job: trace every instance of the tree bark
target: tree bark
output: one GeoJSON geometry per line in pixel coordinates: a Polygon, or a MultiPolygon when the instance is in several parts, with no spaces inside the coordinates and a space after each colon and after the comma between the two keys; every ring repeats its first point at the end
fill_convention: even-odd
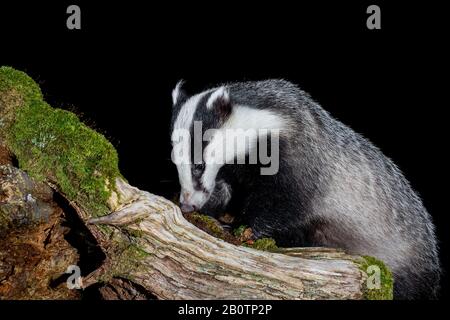
{"type": "MultiPolygon", "coordinates": [[[[119,178],[116,183],[117,189],[110,204],[116,209],[111,215],[87,220],[94,235],[102,246],[108,258],[102,267],[84,279],[84,286],[88,286],[104,278],[104,275],[112,272],[114,277],[124,277],[130,279],[147,290],[160,299],[363,299],[367,275],[361,270],[358,257],[347,255],[341,250],[321,248],[302,248],[280,249],[279,253],[262,251],[227,243],[208,234],[186,221],[177,206],[168,200],[133,187],[119,178]],[[126,254],[118,257],[111,249],[107,241],[97,229],[101,223],[117,227],[116,232],[124,227],[139,234],[133,241],[139,250],[138,254],[126,254]],[[130,260],[116,263],[122,259],[130,260]],[[127,265],[135,266],[129,269],[127,265]]],[[[87,219],[88,215],[77,209],[83,219],[87,219]]]]}

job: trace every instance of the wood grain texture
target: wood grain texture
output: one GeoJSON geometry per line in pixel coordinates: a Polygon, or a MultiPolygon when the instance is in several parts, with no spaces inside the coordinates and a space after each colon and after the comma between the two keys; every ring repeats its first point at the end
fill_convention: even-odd
{"type": "MultiPolygon", "coordinates": [[[[279,253],[261,251],[246,247],[229,244],[208,234],[186,221],[177,206],[165,198],[137,189],[118,178],[116,194],[112,198],[111,205],[116,211],[105,217],[90,219],[91,229],[95,225],[106,224],[134,230],[141,235],[134,240],[142,254],[138,262],[140,267],[131,269],[128,274],[122,275],[143,287],[160,299],[363,299],[365,275],[356,262],[357,257],[348,255],[339,250],[323,248],[302,248],[280,249],[279,253]]],[[[100,275],[106,271],[102,270],[100,275]]]]}

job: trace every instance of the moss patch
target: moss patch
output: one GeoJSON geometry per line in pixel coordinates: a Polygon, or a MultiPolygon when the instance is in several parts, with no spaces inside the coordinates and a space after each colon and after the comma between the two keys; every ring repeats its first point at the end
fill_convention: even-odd
{"type": "Polygon", "coordinates": [[[233,230],[233,233],[235,237],[240,237],[243,233],[247,227],[248,226],[242,225],[237,228],[233,230]]]}
{"type": "Polygon", "coordinates": [[[17,71],[9,67],[0,67],[0,144],[4,143],[6,133],[9,132],[11,125],[14,123],[17,109],[28,104],[34,100],[42,100],[42,94],[37,84],[23,72],[17,71]]]}
{"type": "Polygon", "coordinates": [[[33,100],[42,100],[43,98],[42,93],[38,85],[25,73],[14,69],[10,67],[0,67],[0,93],[5,93],[9,92],[13,90],[17,93],[16,97],[20,97],[22,101],[26,104],[33,100]]]}
{"type": "Polygon", "coordinates": [[[262,239],[258,239],[251,243],[247,242],[243,245],[249,247],[259,250],[276,252],[278,250],[278,246],[276,245],[276,241],[272,238],[260,238],[262,239]]]}
{"type": "Polygon", "coordinates": [[[138,238],[140,238],[144,236],[144,232],[141,230],[128,228],[124,228],[125,232],[131,237],[138,238]]]}
{"type": "Polygon", "coordinates": [[[142,249],[139,244],[133,241],[132,242],[122,241],[123,240],[116,242],[115,256],[114,260],[111,260],[111,264],[109,270],[102,275],[100,281],[105,283],[109,282],[112,278],[117,277],[122,277],[130,280],[134,280],[130,276],[130,274],[146,266],[142,264],[142,260],[151,255],[151,254],[142,249]]]}
{"type": "Polygon", "coordinates": [[[200,229],[204,231],[213,236],[233,244],[240,244],[239,240],[235,238],[232,234],[223,229],[218,222],[218,221],[206,215],[195,212],[192,213],[184,214],[184,217],[190,222],[200,229]]]}
{"type": "Polygon", "coordinates": [[[28,172],[31,176],[39,181],[47,180],[58,185],[60,189],[70,200],[75,201],[94,217],[104,215],[109,212],[107,201],[114,187],[115,179],[120,176],[117,152],[108,140],[102,135],[89,128],[81,122],[75,114],[67,111],[50,107],[43,99],[39,88],[35,82],[24,73],[7,67],[1,67],[0,72],[0,110],[1,120],[8,119],[8,131],[3,131],[7,146],[17,157],[20,168],[28,172]]]}
{"type": "Polygon", "coordinates": [[[375,266],[379,268],[380,272],[380,288],[369,288],[368,285],[370,280],[366,281],[363,285],[364,286],[363,293],[366,300],[393,300],[393,276],[391,272],[387,266],[381,261],[373,257],[369,256],[363,256],[355,262],[359,265],[362,272],[366,274],[370,277],[375,275],[374,270],[369,270],[369,266],[375,266]]]}
{"type": "Polygon", "coordinates": [[[244,231],[252,229],[250,229],[243,225],[232,231],[232,233],[222,228],[218,222],[218,221],[206,215],[195,212],[193,213],[184,214],[185,218],[190,222],[199,228],[211,235],[232,244],[241,245],[259,250],[269,251],[276,252],[278,248],[274,239],[270,238],[263,238],[255,240],[241,239],[244,231]]]}

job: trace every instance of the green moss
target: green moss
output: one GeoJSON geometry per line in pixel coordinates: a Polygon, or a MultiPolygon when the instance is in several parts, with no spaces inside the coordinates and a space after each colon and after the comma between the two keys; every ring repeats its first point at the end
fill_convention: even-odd
{"type": "Polygon", "coordinates": [[[190,220],[194,223],[198,223],[203,226],[215,236],[221,238],[223,235],[224,231],[217,223],[214,219],[206,215],[201,214],[195,212],[190,215],[190,220]]]}
{"type": "Polygon", "coordinates": [[[41,91],[38,85],[25,73],[14,69],[10,67],[2,66],[4,67],[0,67],[0,93],[4,93],[8,91],[13,90],[17,92],[22,98],[25,104],[33,100],[42,100],[43,98],[41,91]]]}
{"type": "Polygon", "coordinates": [[[247,227],[248,226],[242,225],[240,226],[233,231],[234,236],[236,237],[240,237],[243,233],[247,227]]]}
{"type": "Polygon", "coordinates": [[[262,238],[254,241],[252,245],[245,243],[244,246],[250,247],[258,250],[269,251],[274,251],[274,252],[278,250],[278,246],[276,245],[276,241],[272,238],[262,238]]]}
{"type": "Polygon", "coordinates": [[[81,122],[75,114],[64,110],[52,108],[42,100],[42,95],[36,83],[23,73],[7,67],[1,67],[0,72],[0,99],[2,99],[3,110],[7,109],[6,105],[10,105],[12,101],[7,101],[11,91],[15,92],[15,102],[19,101],[20,105],[14,109],[14,118],[9,128],[5,133],[7,146],[17,157],[20,168],[25,170],[33,177],[39,181],[45,180],[56,184],[69,199],[75,201],[92,216],[100,216],[108,213],[107,201],[115,187],[115,179],[120,176],[117,152],[108,140],[102,135],[89,128],[81,122]]]}
{"type": "Polygon", "coordinates": [[[380,271],[380,288],[368,288],[368,280],[363,284],[364,288],[363,292],[364,294],[364,298],[368,300],[393,300],[393,277],[391,272],[387,266],[381,261],[373,257],[367,256],[363,256],[355,262],[359,265],[362,272],[363,272],[370,277],[374,275],[374,271],[368,270],[369,266],[377,266],[380,271]]]}
{"type": "Polygon", "coordinates": [[[21,107],[28,105],[32,100],[42,100],[42,94],[37,84],[23,72],[17,71],[9,67],[0,67],[0,143],[3,143],[7,132],[9,132],[11,125],[14,123],[17,110],[21,107]]]}
{"type": "Polygon", "coordinates": [[[139,246],[139,244],[132,242],[130,243],[121,241],[116,243],[117,247],[114,260],[111,260],[111,266],[106,273],[103,274],[100,280],[102,282],[108,282],[114,277],[120,276],[128,279],[133,280],[130,276],[131,273],[136,271],[140,268],[145,268],[141,261],[151,255],[139,246]]]}
{"type": "Polygon", "coordinates": [[[99,229],[106,235],[109,236],[113,233],[113,229],[114,227],[107,225],[98,224],[97,227],[99,229]]]}
{"type": "Polygon", "coordinates": [[[125,228],[126,232],[132,237],[139,238],[143,237],[144,233],[142,230],[133,229],[129,228],[125,228]]]}

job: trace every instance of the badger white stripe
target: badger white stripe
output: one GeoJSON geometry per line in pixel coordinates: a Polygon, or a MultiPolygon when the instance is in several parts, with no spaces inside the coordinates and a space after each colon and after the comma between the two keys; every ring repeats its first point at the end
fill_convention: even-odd
{"type": "Polygon", "coordinates": [[[227,101],[229,101],[229,94],[226,88],[224,87],[220,87],[214,91],[210,96],[206,104],[207,109],[211,109],[212,108],[214,103],[218,98],[222,98],[226,100],[227,101]]]}
{"type": "Polygon", "coordinates": [[[175,105],[178,99],[180,91],[180,89],[184,82],[184,80],[179,80],[175,88],[173,89],[172,94],[172,100],[174,105],[175,105]]]}
{"type": "Polygon", "coordinates": [[[227,120],[221,128],[214,133],[204,151],[205,170],[202,176],[202,184],[205,189],[211,192],[213,191],[217,174],[224,163],[231,163],[234,159],[243,157],[248,153],[250,149],[255,148],[259,136],[270,133],[270,130],[281,131],[288,129],[289,125],[288,121],[279,115],[269,110],[261,110],[239,105],[233,107],[232,112],[227,120]],[[248,139],[248,143],[238,143],[236,148],[229,146],[235,142],[234,138],[241,139],[248,139]]]}
{"type": "Polygon", "coordinates": [[[190,159],[191,146],[190,139],[179,139],[183,137],[185,132],[190,130],[193,122],[193,118],[200,100],[208,92],[204,92],[189,98],[181,108],[174,124],[174,129],[172,133],[172,140],[174,144],[174,152],[172,152],[173,160],[177,165],[177,168],[179,175],[180,184],[183,189],[188,192],[193,193],[194,190],[191,172],[190,159]],[[181,149],[184,151],[183,155],[190,158],[179,159],[181,152],[176,152],[181,149]]]}

